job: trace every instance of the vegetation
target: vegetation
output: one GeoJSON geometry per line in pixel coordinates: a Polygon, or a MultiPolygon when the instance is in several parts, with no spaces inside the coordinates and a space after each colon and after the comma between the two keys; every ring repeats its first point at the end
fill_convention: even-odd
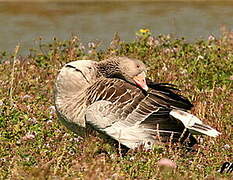
{"type": "Polygon", "coordinates": [[[233,33],[226,31],[219,40],[210,35],[209,40],[199,40],[195,42],[188,42],[183,39],[177,39],[168,35],[153,37],[149,30],[141,29],[136,35],[136,39],[131,42],[121,41],[117,33],[109,46],[104,50],[99,50],[99,42],[92,42],[85,47],[76,36],[66,41],[61,41],[54,38],[51,43],[47,44],[40,43],[38,49],[31,49],[29,55],[23,57],[18,54],[18,46],[13,54],[2,52],[0,56],[0,149],[0,179],[206,179],[230,179],[232,173],[222,173],[217,172],[225,161],[232,162],[233,142],[233,113],[232,107],[233,101],[233,33]],[[163,145],[155,146],[153,150],[147,151],[141,149],[129,151],[122,155],[120,150],[103,139],[95,132],[87,133],[86,137],[80,137],[72,133],[59,123],[54,109],[53,96],[53,85],[58,71],[65,63],[79,59],[86,59],[101,60],[113,55],[134,57],[142,60],[149,68],[148,76],[156,81],[176,84],[190,100],[194,103],[195,107],[192,112],[208,124],[222,132],[222,136],[216,138],[204,137],[198,137],[200,144],[195,147],[195,151],[188,151],[178,145],[163,145]],[[168,158],[176,164],[176,168],[160,167],[158,162],[161,158],[168,158]]]}

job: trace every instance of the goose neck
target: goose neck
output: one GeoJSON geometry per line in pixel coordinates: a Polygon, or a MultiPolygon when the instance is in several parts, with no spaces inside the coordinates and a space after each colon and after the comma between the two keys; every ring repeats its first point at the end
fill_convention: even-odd
{"type": "Polygon", "coordinates": [[[96,68],[97,66],[97,71],[99,74],[99,76],[103,76],[107,78],[113,77],[113,75],[120,74],[119,63],[115,61],[111,60],[104,60],[106,61],[101,61],[97,64],[96,68]]]}

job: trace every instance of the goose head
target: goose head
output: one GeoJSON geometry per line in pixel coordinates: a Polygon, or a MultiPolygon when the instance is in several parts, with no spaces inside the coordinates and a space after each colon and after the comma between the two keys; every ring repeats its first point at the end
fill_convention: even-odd
{"type": "Polygon", "coordinates": [[[114,57],[116,58],[112,58],[102,61],[100,61],[97,66],[98,70],[104,77],[109,78],[117,78],[122,79],[143,89],[146,91],[148,90],[148,87],[146,83],[146,73],[147,69],[145,65],[140,61],[136,59],[133,59],[125,57],[114,57]]]}

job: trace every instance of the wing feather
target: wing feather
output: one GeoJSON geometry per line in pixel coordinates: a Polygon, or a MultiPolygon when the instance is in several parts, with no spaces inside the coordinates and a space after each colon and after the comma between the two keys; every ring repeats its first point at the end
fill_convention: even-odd
{"type": "MultiPolygon", "coordinates": [[[[125,81],[118,79],[114,79],[100,78],[93,86],[88,89],[86,93],[88,96],[88,103],[89,107],[86,114],[87,121],[120,142],[127,146],[127,140],[132,141],[128,146],[129,147],[136,146],[144,138],[143,142],[156,141],[156,137],[160,135],[164,141],[170,140],[172,136],[174,141],[178,141],[184,134],[184,139],[190,136],[189,132],[184,130],[187,128],[185,124],[174,116],[171,116],[171,112],[175,109],[179,109],[185,111],[191,109],[193,106],[187,98],[175,93],[179,90],[170,84],[149,83],[150,88],[148,92],[145,92],[141,89],[125,81]],[[137,132],[139,134],[134,135],[133,131],[137,132]],[[124,134],[125,137],[118,138],[124,134]],[[132,142],[136,144],[133,145],[132,142]]],[[[200,123],[195,125],[191,128],[203,130],[209,127],[202,127],[200,123]]]]}

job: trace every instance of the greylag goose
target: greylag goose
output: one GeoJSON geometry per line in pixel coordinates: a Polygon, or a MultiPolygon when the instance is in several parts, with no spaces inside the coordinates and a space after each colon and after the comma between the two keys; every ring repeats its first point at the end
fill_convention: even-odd
{"type": "Polygon", "coordinates": [[[177,90],[172,84],[158,83],[154,83],[150,80],[146,78],[146,66],[140,61],[136,59],[132,59],[125,57],[116,57],[98,62],[90,60],[80,60],[71,62],[65,65],[60,71],[57,77],[55,85],[55,106],[59,117],[66,126],[75,132],[80,133],[88,125],[99,131],[109,136],[129,148],[135,148],[142,145],[146,148],[151,148],[153,144],[170,141],[175,142],[182,141],[188,137],[195,139],[191,134],[202,134],[214,137],[218,136],[220,133],[211,127],[205,124],[195,116],[188,112],[193,106],[190,101],[181,95],[177,94],[177,90]]]}

